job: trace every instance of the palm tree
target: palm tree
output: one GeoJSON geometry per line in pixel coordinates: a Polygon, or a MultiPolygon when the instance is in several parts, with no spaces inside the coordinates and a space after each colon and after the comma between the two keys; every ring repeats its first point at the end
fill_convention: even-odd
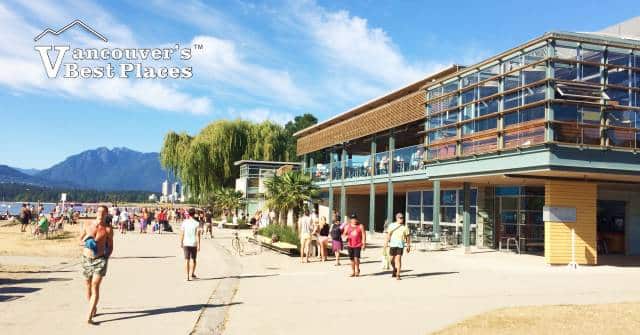
{"type": "Polygon", "coordinates": [[[279,176],[277,175],[264,181],[266,192],[265,196],[269,207],[275,210],[278,215],[280,224],[285,221],[281,218],[289,212],[293,210],[295,223],[295,217],[303,207],[305,202],[310,201],[318,196],[318,187],[314,185],[310,176],[297,171],[288,171],[279,176]]]}
{"type": "Polygon", "coordinates": [[[232,188],[220,188],[215,190],[213,194],[213,198],[214,206],[221,210],[229,210],[230,212],[235,213],[237,209],[244,206],[245,201],[243,197],[243,193],[232,188]]]}

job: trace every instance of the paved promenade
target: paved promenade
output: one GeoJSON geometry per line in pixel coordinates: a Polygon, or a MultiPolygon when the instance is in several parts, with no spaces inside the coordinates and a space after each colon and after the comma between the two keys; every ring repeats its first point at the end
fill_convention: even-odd
{"type": "MultiPolygon", "coordinates": [[[[228,255],[210,240],[206,240],[199,255],[198,274],[201,280],[188,282],[185,279],[183,256],[175,234],[143,235],[132,233],[123,236],[115,234],[115,251],[110,261],[107,275],[102,286],[96,326],[86,325],[87,304],[85,297],[84,280],[79,271],[78,260],[68,260],[69,264],[56,264],[46,272],[30,274],[28,278],[11,280],[0,280],[0,294],[4,297],[0,304],[0,327],[2,335],[17,334],[130,334],[138,331],[150,334],[190,334],[193,330],[205,306],[208,314],[223,320],[224,313],[216,314],[213,310],[226,311],[226,303],[215,297],[216,290],[222,286],[227,286],[228,255]]],[[[6,263],[11,261],[11,257],[4,257],[1,261],[6,263]]],[[[13,260],[25,262],[25,258],[13,260]]]]}
{"type": "MultiPolygon", "coordinates": [[[[117,235],[115,252],[103,285],[97,326],[85,325],[86,305],[83,280],[74,261],[56,259],[38,260],[49,269],[40,273],[29,273],[25,279],[0,279],[0,328],[3,334],[129,334],[137,331],[154,334],[292,334],[296,333],[313,334],[355,333],[372,334],[426,334],[473,315],[501,307],[552,304],[577,304],[640,301],[640,289],[636,284],[640,278],[640,266],[612,266],[582,267],[578,270],[546,266],[542,257],[477,250],[471,255],[464,255],[461,250],[442,252],[413,252],[406,256],[403,281],[392,280],[390,273],[380,269],[380,241],[373,238],[371,247],[365,251],[361,278],[349,278],[348,259],[338,268],[332,262],[301,264],[298,259],[266,251],[259,255],[233,256],[229,254],[231,231],[217,230],[215,240],[204,240],[197,272],[201,279],[190,283],[184,280],[182,252],[178,247],[177,235],[117,235]]],[[[30,263],[30,259],[0,257],[0,262],[30,263]]],[[[256,248],[246,243],[249,252],[256,248]]]]}

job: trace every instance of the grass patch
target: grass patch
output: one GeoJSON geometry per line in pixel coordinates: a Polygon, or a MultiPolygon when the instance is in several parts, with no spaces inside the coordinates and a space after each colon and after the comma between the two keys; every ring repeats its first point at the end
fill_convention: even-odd
{"type": "Polygon", "coordinates": [[[295,230],[290,226],[274,224],[271,224],[266,227],[259,229],[258,233],[259,235],[271,238],[274,234],[278,236],[279,241],[288,243],[293,244],[300,248],[300,242],[297,234],[295,230]]]}
{"type": "Polygon", "coordinates": [[[440,335],[469,334],[479,335],[490,334],[559,334],[568,335],[599,334],[629,334],[636,333],[640,327],[640,303],[624,303],[589,305],[559,305],[519,307],[499,309],[475,316],[434,333],[440,335]]]}

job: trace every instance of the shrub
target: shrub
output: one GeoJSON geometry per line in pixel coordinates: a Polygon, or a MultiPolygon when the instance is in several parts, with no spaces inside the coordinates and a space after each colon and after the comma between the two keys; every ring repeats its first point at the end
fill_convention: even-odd
{"type": "Polygon", "coordinates": [[[271,224],[266,227],[259,229],[258,234],[266,237],[271,238],[274,234],[278,236],[279,241],[293,244],[300,248],[299,242],[300,244],[299,239],[293,227],[283,225],[271,224]]]}

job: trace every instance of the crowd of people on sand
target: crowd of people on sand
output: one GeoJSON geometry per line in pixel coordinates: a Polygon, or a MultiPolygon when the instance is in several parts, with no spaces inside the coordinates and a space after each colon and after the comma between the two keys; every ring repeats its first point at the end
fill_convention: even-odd
{"type": "MultiPolygon", "coordinates": [[[[329,249],[333,252],[336,266],[340,266],[341,252],[346,247],[351,267],[350,277],[360,277],[360,262],[367,245],[367,237],[366,228],[360,222],[355,213],[340,220],[340,216],[335,209],[332,215],[332,224],[328,225],[327,218],[323,216],[319,217],[316,213],[305,209],[298,221],[298,230],[300,238],[300,262],[309,264],[309,258],[312,253],[312,245],[316,245],[318,259],[323,262],[327,261],[329,256],[329,249]]],[[[394,222],[385,224],[385,234],[384,245],[382,249],[382,257],[383,269],[392,269],[392,277],[400,281],[401,277],[402,256],[406,248],[407,254],[411,249],[410,232],[404,221],[403,213],[397,213],[394,222]]]]}
{"type": "MultiPolygon", "coordinates": [[[[43,237],[48,237],[49,233],[62,231],[65,224],[76,224],[81,214],[71,206],[62,206],[59,204],[54,207],[47,213],[43,204],[35,204],[23,203],[18,214],[17,219],[20,225],[20,231],[24,233],[29,232],[36,238],[43,237]]],[[[9,218],[13,218],[7,211],[6,216],[9,218]]]]}

